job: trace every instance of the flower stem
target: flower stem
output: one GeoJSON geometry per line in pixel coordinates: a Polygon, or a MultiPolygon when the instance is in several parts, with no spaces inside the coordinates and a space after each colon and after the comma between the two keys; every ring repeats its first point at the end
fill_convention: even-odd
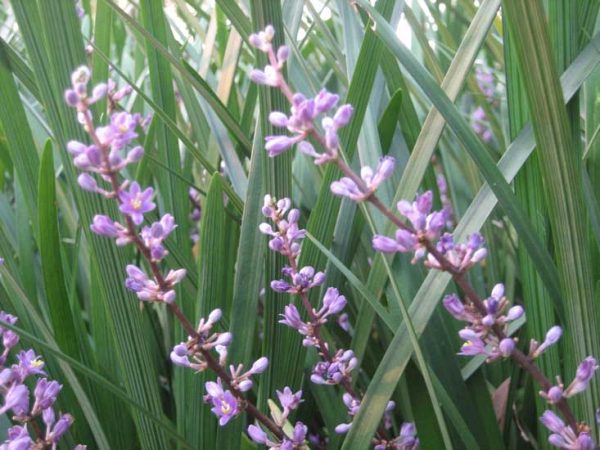
{"type": "MultiPolygon", "coordinates": [[[[282,428],[271,419],[260,411],[255,405],[245,398],[242,392],[233,385],[231,377],[208,350],[198,347],[208,367],[227,385],[242,407],[253,417],[273,433],[277,438],[282,439],[287,437],[282,428]]],[[[149,249],[139,237],[134,223],[130,216],[123,214],[126,222],[129,238],[147,262],[156,281],[161,291],[165,292],[172,288],[166,281],[157,263],[153,260],[149,249]]],[[[86,130],[94,143],[100,150],[106,170],[105,176],[109,179],[113,192],[111,197],[120,202],[119,195],[121,188],[116,171],[111,170],[107,146],[102,144],[97,134],[90,114],[84,114],[86,130]]],[[[201,337],[192,324],[175,302],[167,303],[168,307],[190,337],[198,341],[201,337]]]]}

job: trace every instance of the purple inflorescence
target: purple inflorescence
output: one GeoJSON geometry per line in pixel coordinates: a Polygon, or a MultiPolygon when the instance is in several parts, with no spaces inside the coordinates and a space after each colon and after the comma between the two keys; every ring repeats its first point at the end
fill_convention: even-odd
{"type": "Polygon", "coordinates": [[[266,143],[265,148],[270,156],[274,157],[290,149],[296,143],[301,152],[313,158],[317,165],[335,160],[338,156],[337,150],[339,142],[338,130],[348,124],[352,118],[353,109],[351,105],[345,104],[338,107],[333,115],[324,115],[331,113],[339,101],[339,96],[323,89],[313,98],[308,98],[300,93],[293,93],[282,73],[283,66],[288,57],[289,51],[285,45],[275,51],[272,42],[274,35],[274,28],[269,25],[265,30],[250,36],[249,41],[251,45],[267,55],[269,63],[262,69],[253,69],[250,74],[251,80],[258,84],[279,88],[286,96],[290,104],[290,114],[278,111],[270,112],[269,119],[273,127],[286,128],[292,135],[272,135],[265,138],[266,143]],[[318,139],[325,151],[319,154],[309,140],[311,136],[318,139]],[[320,127],[322,134],[318,132],[319,128],[316,122],[321,115],[320,127]]]}
{"type": "MultiPolygon", "coordinates": [[[[348,408],[348,413],[352,418],[358,410],[360,399],[351,386],[351,377],[359,362],[352,351],[340,349],[332,352],[321,336],[320,328],[327,324],[329,316],[340,315],[338,321],[345,331],[351,330],[347,314],[342,312],[347,303],[345,298],[336,288],[327,288],[320,308],[314,308],[307,299],[310,289],[323,285],[326,275],[310,266],[299,268],[298,263],[302,242],[306,232],[298,227],[299,211],[291,208],[291,201],[287,198],[278,200],[267,194],[262,210],[263,215],[271,220],[273,224],[265,223],[260,224],[260,231],[270,237],[269,248],[288,258],[289,264],[282,269],[285,279],[271,281],[271,288],[277,292],[300,296],[306,316],[306,320],[294,303],[285,306],[280,323],[296,330],[303,336],[303,346],[315,348],[322,360],[312,368],[311,381],[318,384],[331,385],[341,385],[345,391],[344,401],[348,408]]],[[[313,158],[315,164],[337,163],[340,168],[338,150],[339,143],[338,130],[350,123],[354,107],[348,104],[339,106],[331,115],[340,98],[324,89],[314,98],[308,98],[302,94],[293,92],[281,72],[289,50],[284,46],[275,51],[272,44],[274,29],[269,25],[264,31],[250,36],[250,44],[266,54],[269,64],[262,69],[251,71],[250,78],[257,83],[278,88],[290,102],[290,115],[276,110],[268,117],[273,127],[286,128],[292,135],[266,136],[265,147],[270,157],[277,156],[297,144],[300,151],[313,158]],[[320,153],[315,149],[313,143],[318,143],[324,150],[320,153]],[[317,119],[324,114],[319,124],[317,119]]],[[[332,183],[330,188],[334,194],[347,197],[355,201],[369,200],[381,183],[392,175],[395,165],[395,159],[387,156],[382,158],[376,168],[363,167],[359,176],[348,170],[341,169],[346,176],[332,183]]],[[[306,436],[305,426],[301,425],[299,436],[303,439],[271,441],[263,430],[252,425],[247,432],[254,441],[274,449],[295,449],[306,436]]],[[[411,433],[407,431],[402,436],[394,440],[378,440],[384,448],[414,449],[418,447],[418,440],[414,436],[405,443],[399,441],[411,433]]],[[[419,246],[418,240],[411,237],[398,236],[402,248],[413,249],[419,246]]],[[[351,422],[336,426],[336,432],[346,432],[351,427],[351,422]]],[[[414,431],[414,424],[405,429],[414,431]]],[[[390,246],[397,243],[381,242],[390,246]]]]}
{"type": "Polygon", "coordinates": [[[332,183],[330,187],[332,192],[337,195],[347,197],[355,201],[363,201],[376,191],[381,183],[391,176],[395,167],[395,158],[388,156],[384,156],[380,161],[374,172],[369,166],[362,167],[360,175],[363,185],[358,185],[356,181],[349,177],[344,177],[339,180],[332,183]]]}
{"type": "MultiPolygon", "coordinates": [[[[269,436],[260,426],[252,425],[248,426],[248,436],[256,443],[266,445],[269,449],[278,450],[289,450],[305,448],[305,442],[308,429],[306,425],[299,421],[294,424],[291,434],[287,433],[283,439],[276,439],[269,436]]],[[[287,386],[281,391],[277,391],[277,395],[282,408],[282,410],[271,414],[273,419],[279,426],[283,427],[287,422],[289,414],[296,409],[302,401],[302,390],[295,393],[287,386]]]]}
{"type": "MultiPolygon", "coordinates": [[[[115,111],[117,103],[132,92],[130,87],[116,88],[114,81],[99,84],[93,88],[90,96],[88,86],[91,76],[90,70],[84,65],[75,71],[71,77],[72,85],[65,93],[66,102],[77,110],[78,119],[92,141],[90,145],[76,141],[69,141],[67,148],[74,157],[74,165],[83,171],[77,179],[83,189],[117,200],[124,221],[120,222],[104,215],[95,215],[90,228],[95,234],[116,239],[116,245],[137,244],[150,262],[157,263],[163,260],[168,253],[163,244],[164,239],[177,227],[170,213],[140,231],[135,228],[144,222],[145,215],[155,210],[153,187],[142,188],[137,182],[127,180],[119,182],[118,176],[127,165],[140,161],[144,153],[143,148],[133,143],[138,137],[138,129],[148,123],[140,114],[131,114],[125,111],[115,111]],[[106,96],[110,112],[108,124],[104,126],[95,126],[90,106],[106,96]]],[[[143,269],[134,265],[128,265],[126,269],[127,274],[126,287],[135,293],[140,301],[172,303],[176,298],[175,287],[185,276],[185,269],[171,270],[164,276],[153,271],[152,276],[148,276],[143,269]]]]}
{"type": "MultiPolygon", "coordinates": [[[[285,306],[279,322],[296,330],[303,336],[303,346],[316,348],[322,360],[314,365],[310,378],[313,383],[324,385],[342,385],[346,390],[350,385],[353,371],[357,368],[358,361],[352,350],[339,349],[332,354],[328,344],[321,339],[320,328],[328,322],[329,317],[341,315],[348,301],[336,288],[330,287],[325,292],[319,308],[312,308],[306,297],[311,288],[322,285],[325,280],[325,274],[309,266],[298,269],[297,259],[301,251],[301,244],[306,232],[298,227],[299,211],[291,208],[291,201],[286,198],[278,200],[267,194],[262,210],[263,215],[271,220],[273,224],[265,223],[260,224],[260,231],[270,237],[269,246],[272,250],[286,256],[290,264],[281,271],[289,280],[276,280],[271,283],[271,288],[278,292],[300,296],[309,318],[304,319],[296,305],[292,303],[285,306]]],[[[295,438],[281,441],[270,439],[266,432],[257,426],[251,425],[248,430],[249,435],[255,442],[265,444],[272,449],[295,448],[304,440],[306,435],[305,426],[296,424],[295,438]]],[[[284,411],[284,417],[297,406],[301,393],[293,394],[290,388],[285,388],[283,392],[277,392],[284,411]]],[[[348,416],[354,417],[360,405],[360,399],[355,393],[346,391],[343,398],[348,410],[348,416]]],[[[346,433],[351,426],[351,422],[339,424],[336,428],[337,433],[346,433]]],[[[389,441],[390,448],[404,448],[409,449],[418,447],[418,439],[413,439],[412,446],[396,447],[389,441]]],[[[350,325],[342,321],[348,330],[350,325]]]]}
{"type": "MultiPolygon", "coordinates": [[[[0,365],[0,390],[3,400],[0,410],[1,414],[9,413],[13,420],[23,425],[16,425],[8,429],[8,438],[0,447],[6,449],[55,448],[60,439],[68,430],[74,420],[70,414],[62,414],[57,421],[54,405],[63,386],[56,381],[49,380],[45,371],[45,362],[31,349],[22,351],[17,354],[15,362],[11,365],[6,364],[11,351],[19,342],[19,336],[14,332],[0,325],[0,333],[2,337],[3,349],[0,365]],[[44,425],[44,433],[33,426],[34,436],[29,433],[28,424],[39,418],[44,425]],[[32,398],[29,386],[31,377],[37,377],[32,398]]],[[[0,311],[0,323],[14,325],[17,321],[17,317],[0,311]]],[[[77,446],[76,449],[83,449],[83,446],[77,446]]]]}

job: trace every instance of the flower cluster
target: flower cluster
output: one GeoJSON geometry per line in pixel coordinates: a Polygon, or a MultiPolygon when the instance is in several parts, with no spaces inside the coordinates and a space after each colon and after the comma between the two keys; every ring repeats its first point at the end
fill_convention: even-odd
{"type": "Polygon", "coordinates": [[[398,229],[395,234],[395,238],[391,238],[381,235],[374,235],[372,242],[373,248],[377,251],[386,253],[405,252],[414,252],[413,263],[425,256],[427,252],[426,243],[436,240],[446,225],[446,214],[444,210],[440,211],[432,211],[433,192],[427,190],[424,194],[418,195],[415,201],[411,203],[405,200],[398,201],[397,208],[401,215],[407,218],[413,226],[412,230],[405,227],[398,229]]]}
{"type": "MultiPolygon", "coordinates": [[[[425,257],[425,266],[450,273],[465,295],[465,302],[453,294],[444,298],[444,306],[457,319],[468,323],[466,327],[458,333],[464,342],[460,355],[485,355],[488,361],[511,357],[525,369],[529,371],[544,388],[541,395],[560,410],[568,425],[548,410],[541,421],[553,432],[549,441],[552,445],[562,448],[583,449],[594,447],[586,425],[577,423],[565,399],[586,389],[599,366],[593,357],[586,358],[579,366],[574,380],[566,389],[560,379],[554,387],[534,364],[534,360],[561,337],[562,331],[558,326],[550,329],[542,343],[532,340],[528,356],[516,348],[516,340],[507,336],[508,324],[524,315],[524,309],[518,305],[510,307],[502,284],[495,285],[490,298],[481,299],[464,276],[469,269],[486,258],[487,253],[482,236],[477,232],[469,236],[466,243],[456,243],[451,233],[443,233],[445,227],[451,228],[453,223],[445,179],[437,177],[438,186],[444,201],[442,211],[432,211],[433,194],[429,191],[417,196],[415,202],[401,201],[397,204],[397,210],[410,224],[404,223],[376,197],[375,192],[380,183],[390,176],[394,168],[393,158],[383,158],[376,170],[364,166],[359,175],[354,173],[343,159],[338,157],[337,142],[327,134],[333,121],[324,122],[325,136],[316,127],[313,114],[301,113],[301,129],[289,129],[297,134],[293,137],[267,137],[266,148],[271,156],[277,155],[299,141],[306,142],[298,147],[315,158],[318,165],[327,162],[335,164],[345,175],[342,179],[331,184],[332,193],[358,201],[369,201],[398,227],[394,237],[375,234],[372,242],[375,250],[383,253],[414,252],[413,263],[425,257]],[[325,150],[321,155],[305,140],[309,135],[325,150]]],[[[272,286],[275,290],[301,295],[309,320],[303,321],[295,305],[287,305],[281,322],[299,331],[304,337],[304,345],[317,347],[323,360],[313,370],[311,381],[319,383],[341,384],[346,390],[344,401],[351,417],[360,409],[360,397],[347,388],[345,381],[353,368],[353,355],[340,350],[332,357],[327,346],[320,338],[319,329],[325,322],[311,306],[305,293],[314,284],[314,268],[301,275],[297,269],[296,257],[300,250],[299,243],[295,242],[294,253],[286,252],[291,264],[283,272],[292,278],[292,283],[277,281],[272,286]]],[[[253,77],[257,82],[277,87],[286,95],[296,113],[300,104],[285,81],[281,71],[285,59],[276,57],[270,44],[274,31],[270,26],[264,33],[257,35],[253,44],[268,55],[271,64],[262,73],[272,73],[272,83],[265,82],[265,77],[253,77]]],[[[419,443],[414,437],[414,427],[410,424],[404,424],[400,437],[392,441],[376,436],[376,449],[393,448],[411,448],[419,443]]],[[[477,76],[480,88],[490,103],[494,101],[495,88],[493,74],[478,71],[477,76]]],[[[492,139],[492,132],[482,124],[486,117],[483,108],[477,108],[473,117],[475,130],[486,142],[492,139]]],[[[265,231],[281,240],[281,245],[271,246],[276,252],[290,245],[284,236],[263,225],[265,231]]],[[[281,113],[273,113],[273,125],[288,126],[288,118],[281,113]]],[[[337,427],[340,432],[347,431],[352,424],[341,424],[337,427]]],[[[282,218],[272,217],[275,224],[282,218]]]]}
{"type": "Polygon", "coordinates": [[[249,41],[253,46],[267,55],[269,62],[262,70],[254,69],[250,72],[250,77],[255,83],[279,88],[289,100],[291,107],[289,116],[282,112],[274,111],[270,113],[269,118],[272,125],[279,128],[286,128],[292,135],[283,135],[267,136],[265,147],[270,157],[277,156],[297,144],[301,152],[313,158],[318,165],[337,159],[338,135],[338,130],[348,124],[352,116],[353,109],[351,105],[347,104],[338,107],[332,116],[324,116],[321,121],[322,135],[317,132],[316,120],[320,116],[331,112],[336,106],[340,97],[323,89],[313,98],[308,98],[300,93],[293,93],[282,74],[282,69],[290,50],[285,46],[281,46],[275,51],[272,42],[274,35],[274,30],[272,26],[267,26],[265,30],[251,35],[249,41]],[[311,136],[318,139],[325,151],[319,154],[308,140],[311,136]]]}
{"type": "MultiPolygon", "coordinates": [[[[215,351],[218,355],[218,364],[222,367],[226,367],[228,348],[232,341],[232,334],[228,332],[213,332],[213,327],[222,317],[221,309],[214,309],[206,319],[201,318],[194,336],[189,336],[187,342],[182,342],[174,347],[170,356],[173,363],[180,366],[191,368],[199,372],[211,368],[207,358],[211,351],[215,351]]],[[[205,384],[206,393],[204,400],[213,405],[212,412],[219,417],[219,422],[221,426],[225,425],[229,420],[241,412],[239,401],[236,395],[229,390],[223,389],[223,381],[220,377],[214,382],[210,381],[205,384]]],[[[236,393],[249,391],[253,386],[252,376],[264,372],[268,366],[268,360],[265,356],[255,361],[249,370],[243,371],[243,365],[230,365],[229,369],[228,384],[236,393]]]]}
{"type": "Polygon", "coordinates": [[[416,428],[414,424],[409,422],[402,424],[399,435],[391,440],[377,440],[374,447],[374,450],[385,450],[389,449],[394,450],[415,450],[419,448],[420,443],[416,433],[416,428]]]}
{"type": "MultiPolygon", "coordinates": [[[[137,137],[137,127],[147,125],[148,119],[142,119],[140,115],[117,110],[118,102],[131,92],[130,88],[117,89],[114,82],[97,85],[88,96],[89,68],[81,67],[72,74],[72,87],[65,92],[66,102],[77,109],[79,121],[92,140],[91,146],[74,140],[69,143],[69,150],[75,157],[75,165],[84,172],[77,178],[81,187],[117,201],[124,220],[120,222],[103,215],[96,215],[91,226],[92,231],[99,235],[115,238],[117,245],[134,244],[151,269],[152,277],[139,267],[130,263],[126,268],[127,276],[125,284],[141,301],[166,303],[188,333],[188,340],[175,346],[170,356],[174,364],[198,371],[210,370],[217,374],[216,381],[205,382],[206,394],[203,399],[212,406],[212,411],[219,419],[219,423],[222,427],[245,409],[278,437],[285,436],[282,430],[259,411],[242,395],[253,388],[252,376],[264,372],[268,365],[268,359],[263,357],[255,361],[248,371],[241,365],[227,365],[228,346],[232,343],[232,334],[228,332],[214,332],[213,327],[220,319],[223,313],[218,309],[212,311],[206,319],[202,318],[196,328],[191,324],[174,302],[176,296],[175,287],[187,275],[184,269],[169,270],[165,276],[159,266],[168,253],[163,242],[177,226],[172,215],[166,213],[160,220],[138,229],[144,222],[146,214],[155,210],[154,190],[150,187],[144,189],[137,183],[119,179],[128,164],[138,161],[143,155],[142,147],[136,146],[126,151],[137,137]],[[95,127],[89,106],[106,96],[110,117],[108,126],[95,127]],[[103,185],[99,185],[93,174],[98,175],[103,185]]],[[[192,200],[197,199],[196,192],[189,192],[192,200]]]]}
{"type": "MultiPolygon", "coordinates": [[[[216,309],[209,314],[207,319],[201,318],[194,336],[189,336],[187,341],[176,345],[171,353],[171,361],[178,366],[187,367],[199,372],[209,369],[207,354],[213,350],[217,352],[220,366],[225,367],[227,360],[227,349],[231,343],[233,336],[230,332],[219,333],[212,330],[213,326],[221,319],[222,313],[220,309],[216,309]]],[[[207,403],[212,403],[213,407],[212,411],[219,417],[219,423],[222,427],[233,417],[241,412],[238,399],[232,392],[223,388],[223,381],[218,377],[216,382],[210,381],[205,384],[206,392],[204,399],[207,403]]],[[[253,385],[251,376],[264,372],[269,364],[268,358],[263,357],[256,360],[249,370],[244,371],[242,365],[234,366],[229,366],[229,372],[228,383],[231,388],[241,392],[249,391],[253,385]]]]}
{"type": "Polygon", "coordinates": [[[548,438],[548,442],[557,448],[562,449],[589,450],[596,448],[588,430],[577,432],[567,425],[564,422],[560,417],[550,410],[546,410],[543,414],[540,419],[543,425],[552,433],[548,438]]]}
{"type": "Polygon", "coordinates": [[[297,259],[300,253],[300,245],[306,231],[298,228],[299,213],[298,209],[293,209],[285,216],[291,205],[290,199],[277,200],[266,194],[262,211],[264,215],[272,220],[274,227],[267,223],[261,223],[260,228],[261,232],[273,237],[269,243],[270,249],[288,257],[289,264],[282,269],[283,274],[290,278],[291,284],[283,280],[275,280],[271,282],[271,288],[277,292],[301,295],[310,320],[306,322],[301,319],[301,314],[293,303],[286,306],[280,323],[295,329],[304,336],[303,344],[308,347],[315,347],[325,359],[314,367],[311,377],[312,381],[319,384],[337,384],[344,380],[349,380],[351,371],[356,367],[356,358],[351,350],[345,351],[341,350],[331,357],[327,344],[320,337],[319,328],[327,323],[328,316],[339,314],[347,304],[345,297],[335,288],[329,288],[323,298],[322,305],[318,310],[309,306],[307,295],[309,290],[324,283],[326,275],[322,272],[316,272],[313,267],[308,266],[298,269],[297,259]]]}
{"type": "MultiPolygon", "coordinates": [[[[57,415],[54,404],[63,386],[56,381],[49,380],[44,370],[45,363],[32,349],[20,351],[16,356],[16,361],[11,365],[7,365],[9,353],[19,343],[19,336],[7,328],[0,326],[0,334],[2,338],[3,350],[0,362],[0,392],[3,397],[3,404],[0,408],[0,414],[12,412],[12,419],[20,424],[8,429],[8,439],[1,445],[0,449],[54,448],[70,427],[75,419],[68,413],[57,415]],[[45,427],[43,432],[36,427],[32,427],[37,432],[37,436],[32,437],[28,429],[28,424],[36,420],[40,418],[45,427]],[[29,405],[31,393],[27,382],[32,377],[38,377],[33,392],[33,405],[29,405]]],[[[13,325],[18,321],[15,317],[0,310],[0,323],[13,325]]],[[[75,450],[83,450],[86,446],[78,445],[75,450]]]]}
{"type": "Polygon", "coordinates": [[[376,191],[381,183],[391,176],[395,167],[395,158],[388,156],[384,156],[380,161],[374,172],[372,168],[365,166],[361,169],[360,176],[362,183],[358,180],[354,180],[349,177],[344,177],[339,180],[332,183],[330,189],[334,194],[347,197],[355,201],[363,201],[376,191]]]}
{"type": "MultiPolygon", "coordinates": [[[[157,263],[163,260],[168,253],[162,242],[176,227],[173,216],[166,214],[158,221],[144,227],[139,233],[136,228],[144,222],[144,215],[155,210],[153,187],[142,188],[137,182],[119,181],[118,175],[128,165],[142,159],[144,152],[142,146],[132,144],[138,136],[137,128],[147,124],[140,114],[131,114],[125,111],[117,111],[116,104],[131,92],[130,86],[117,89],[114,81],[98,84],[89,96],[88,87],[91,76],[90,70],[84,65],[75,71],[71,77],[72,87],[65,92],[66,102],[77,110],[79,121],[91,138],[92,144],[88,145],[77,141],[69,141],[67,148],[74,157],[74,165],[84,172],[78,176],[78,181],[83,189],[117,200],[120,212],[124,215],[124,224],[104,215],[95,215],[90,228],[96,234],[115,239],[118,246],[135,243],[151,263],[157,263]],[[108,125],[96,127],[89,107],[106,96],[108,100],[110,115],[108,125]],[[100,178],[102,186],[92,175],[97,174],[100,178]]],[[[176,299],[175,287],[185,276],[185,269],[171,270],[164,277],[157,268],[150,277],[140,268],[134,265],[128,265],[126,269],[127,273],[126,285],[141,301],[171,303],[176,299]]]]}
{"type": "MultiPolygon", "coordinates": [[[[365,166],[358,177],[338,156],[338,130],[349,123],[354,108],[348,104],[338,107],[333,115],[322,118],[320,128],[316,122],[318,116],[334,109],[340,97],[322,89],[315,98],[308,98],[302,94],[293,92],[283,76],[282,69],[288,54],[287,48],[283,46],[275,52],[272,43],[274,31],[272,26],[268,26],[265,30],[250,37],[250,43],[268,56],[269,63],[264,69],[251,71],[250,78],[257,83],[278,88],[290,102],[291,115],[275,111],[268,116],[273,126],[287,128],[293,135],[266,136],[265,147],[270,157],[276,156],[297,144],[300,151],[313,158],[315,164],[335,163],[341,169],[345,176],[331,185],[331,190],[334,194],[347,197],[355,201],[369,200],[382,182],[392,175],[396,161],[391,157],[383,157],[375,170],[365,166]],[[322,153],[315,151],[314,141],[322,147],[322,153]]],[[[319,308],[314,308],[308,298],[308,290],[324,283],[326,275],[309,266],[298,268],[298,258],[305,232],[298,227],[299,211],[291,208],[291,202],[288,198],[278,200],[267,194],[262,210],[263,215],[270,219],[274,224],[262,223],[259,231],[271,237],[269,244],[270,249],[287,257],[289,262],[281,271],[289,280],[274,280],[270,287],[278,292],[296,295],[300,297],[307,320],[293,303],[286,306],[280,322],[298,331],[303,337],[303,346],[315,348],[321,359],[313,368],[310,379],[314,384],[339,385],[346,391],[343,398],[351,418],[359,411],[360,397],[352,388],[352,372],[357,366],[358,362],[352,350],[339,349],[333,352],[321,336],[320,329],[327,323],[329,316],[340,314],[346,305],[346,299],[336,288],[328,288],[319,308]]],[[[377,433],[376,440],[378,448],[413,449],[418,447],[413,424],[404,424],[402,436],[390,441],[377,433]]],[[[260,430],[253,428],[250,433],[256,442],[265,443],[272,448],[295,448],[295,443],[285,446],[281,443],[268,442],[260,430]]],[[[338,321],[347,332],[350,328],[346,314],[341,314],[338,321]]],[[[335,428],[337,432],[346,433],[352,423],[344,423],[335,428]]],[[[418,245],[416,239],[409,247],[418,245]]]]}
{"type": "MultiPolygon", "coordinates": [[[[305,448],[305,442],[308,430],[306,425],[299,421],[294,426],[291,435],[279,440],[269,436],[260,426],[252,425],[248,426],[248,434],[253,441],[257,443],[266,445],[269,449],[278,450],[289,450],[305,448]]],[[[272,414],[272,418],[279,426],[284,427],[287,423],[288,415],[297,408],[302,401],[302,390],[295,393],[287,386],[281,391],[277,391],[277,396],[281,405],[282,410],[272,414]]]]}
{"type": "Polygon", "coordinates": [[[459,332],[461,339],[465,341],[459,354],[467,356],[482,355],[487,356],[488,363],[502,357],[506,358],[510,356],[515,346],[515,340],[507,337],[499,339],[496,332],[499,328],[506,334],[508,324],[524,315],[524,309],[518,305],[510,307],[508,300],[504,295],[504,288],[503,284],[497,284],[492,291],[490,297],[483,301],[484,307],[483,311],[472,304],[464,304],[456,294],[447,295],[443,301],[444,306],[452,316],[458,320],[468,322],[468,326],[459,332]]]}
{"type": "MultiPolygon", "coordinates": [[[[276,280],[271,283],[272,290],[300,296],[308,318],[304,320],[296,305],[292,303],[285,306],[280,323],[296,330],[303,336],[303,346],[315,348],[322,359],[313,367],[310,379],[313,383],[323,385],[341,385],[345,391],[343,399],[350,417],[354,417],[360,408],[360,398],[351,387],[352,373],[359,363],[352,350],[337,349],[334,353],[320,335],[320,328],[327,323],[330,316],[340,315],[347,303],[346,298],[334,287],[328,287],[319,308],[312,307],[308,299],[308,290],[325,282],[325,274],[309,266],[298,269],[297,259],[300,254],[302,240],[306,231],[298,228],[299,210],[291,209],[291,201],[286,198],[278,200],[266,194],[262,211],[265,216],[271,220],[274,224],[262,223],[259,230],[271,237],[268,247],[288,258],[289,263],[282,271],[292,281],[276,280]]],[[[265,443],[272,448],[294,448],[297,442],[293,441],[285,447],[284,443],[269,441],[263,431],[254,427],[248,432],[256,442],[265,443]]],[[[418,447],[418,441],[412,433],[413,439],[405,442],[404,435],[396,441],[381,440],[385,448],[411,449],[418,447]]],[[[339,424],[334,430],[339,433],[345,433],[352,427],[350,422],[339,424]]],[[[285,412],[286,408],[280,394],[280,399],[285,412]]],[[[302,431],[301,435],[303,441],[306,431],[302,431]]],[[[303,424],[300,429],[305,430],[303,424]]]]}

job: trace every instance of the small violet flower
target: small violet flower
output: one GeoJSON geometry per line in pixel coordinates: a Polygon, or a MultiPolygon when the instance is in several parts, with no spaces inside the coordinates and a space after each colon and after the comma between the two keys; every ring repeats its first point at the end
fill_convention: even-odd
{"type": "Polygon", "coordinates": [[[206,382],[205,387],[207,394],[204,398],[205,402],[214,404],[211,410],[219,419],[219,425],[224,426],[234,417],[240,412],[238,402],[234,395],[228,390],[223,390],[221,380],[217,378],[217,382],[206,382]]]}
{"type": "Polygon", "coordinates": [[[136,225],[140,225],[143,221],[143,214],[151,211],[157,206],[152,201],[154,190],[150,187],[142,191],[139,184],[133,181],[128,192],[123,190],[119,192],[119,198],[121,202],[119,208],[121,212],[128,215],[136,225]]]}
{"type": "Polygon", "coordinates": [[[597,370],[600,368],[595,358],[589,356],[582,361],[577,368],[576,375],[572,382],[565,390],[563,394],[566,398],[570,397],[583,391],[588,387],[589,383],[597,370]]]}

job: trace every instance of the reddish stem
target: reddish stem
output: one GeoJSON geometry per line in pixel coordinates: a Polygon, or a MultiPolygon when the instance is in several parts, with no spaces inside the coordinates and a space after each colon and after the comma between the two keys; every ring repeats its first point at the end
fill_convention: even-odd
{"type": "MultiPolygon", "coordinates": [[[[486,315],[487,311],[483,301],[469,283],[464,272],[457,268],[440,253],[432,242],[422,237],[421,242],[427,250],[440,264],[441,270],[449,273],[468,301],[473,304],[482,315],[486,315]]],[[[547,392],[553,385],[540,370],[530,356],[515,348],[511,354],[511,358],[525,370],[539,383],[543,390],[547,392]]],[[[411,226],[407,225],[389,209],[381,201],[374,193],[369,193],[365,200],[369,202],[379,210],[387,218],[399,228],[415,233],[411,226]]],[[[571,428],[577,432],[578,428],[577,421],[572,411],[564,398],[555,404],[571,428]]],[[[345,175],[351,177],[364,193],[367,188],[362,181],[345,162],[338,158],[335,163],[345,175]]],[[[497,324],[491,328],[499,341],[507,337],[502,328],[497,324]]]]}
{"type": "MultiPolygon", "coordinates": [[[[198,350],[202,355],[207,365],[229,388],[238,401],[241,407],[273,433],[276,437],[282,440],[287,437],[281,428],[276,423],[263,413],[253,404],[245,398],[242,392],[233,385],[231,377],[213,356],[210,351],[198,346],[198,350]]],[[[140,238],[131,217],[124,213],[129,236],[132,242],[146,260],[161,291],[165,292],[171,289],[170,285],[166,282],[158,265],[152,258],[150,250],[140,238]]],[[[94,143],[101,151],[103,163],[107,169],[106,174],[109,178],[113,191],[114,198],[119,202],[120,187],[117,172],[111,170],[107,147],[101,143],[96,133],[91,117],[85,113],[87,131],[94,143]]],[[[189,336],[200,343],[201,337],[192,324],[183,313],[176,303],[172,302],[167,305],[189,336]]]]}

